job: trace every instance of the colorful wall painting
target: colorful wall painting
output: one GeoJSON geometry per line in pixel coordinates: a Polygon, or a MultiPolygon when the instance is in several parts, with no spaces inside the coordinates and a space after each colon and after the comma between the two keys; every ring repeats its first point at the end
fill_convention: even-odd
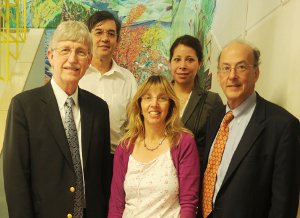
{"type": "Polygon", "coordinates": [[[208,34],[211,27],[216,6],[217,1],[205,0],[105,0],[101,1],[93,0],[29,0],[27,3],[27,24],[28,28],[43,28],[46,30],[45,63],[45,76],[47,81],[51,78],[50,65],[46,55],[48,44],[50,37],[57,25],[61,22],[69,20],[73,20],[85,22],[91,14],[98,10],[107,10],[111,12],[122,21],[121,37],[121,41],[113,56],[116,61],[119,65],[128,69],[133,73],[139,85],[149,76],[153,74],[163,74],[172,79],[169,69],[169,49],[173,41],[178,37],[185,34],[189,34],[196,37],[200,40],[203,47],[204,57],[204,63],[199,72],[202,84],[206,73],[210,66],[210,58],[211,50],[210,43],[211,36],[208,34]]]}

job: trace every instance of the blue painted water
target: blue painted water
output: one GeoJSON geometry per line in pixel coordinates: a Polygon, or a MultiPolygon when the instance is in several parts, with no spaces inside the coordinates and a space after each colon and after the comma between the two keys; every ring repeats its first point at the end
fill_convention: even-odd
{"type": "Polygon", "coordinates": [[[109,3],[101,2],[97,2],[93,3],[89,2],[82,2],[85,4],[89,6],[94,8],[95,9],[102,10],[106,10],[112,13],[113,13],[116,18],[120,18],[118,16],[118,11],[114,11],[110,8],[108,8],[109,3]]]}

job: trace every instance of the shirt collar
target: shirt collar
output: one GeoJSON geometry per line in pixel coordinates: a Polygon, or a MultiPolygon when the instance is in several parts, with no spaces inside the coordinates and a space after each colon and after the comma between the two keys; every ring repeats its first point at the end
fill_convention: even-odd
{"type": "Polygon", "coordinates": [[[68,97],[72,97],[76,106],[79,106],[78,97],[78,85],[74,93],[70,96],[67,95],[57,84],[53,78],[51,80],[51,84],[56,98],[57,100],[58,106],[60,110],[63,108],[68,97]]]}
{"type": "Polygon", "coordinates": [[[89,69],[93,72],[95,73],[99,73],[100,74],[100,78],[102,76],[107,76],[111,75],[115,73],[119,73],[123,78],[125,76],[120,72],[122,72],[121,67],[117,65],[117,64],[112,58],[112,66],[110,70],[102,75],[101,75],[100,71],[98,70],[94,66],[90,65],[89,69]]]}
{"type": "Polygon", "coordinates": [[[254,90],[253,93],[243,102],[237,107],[235,109],[231,110],[227,101],[226,108],[226,113],[232,110],[234,117],[234,119],[237,120],[241,121],[246,114],[251,110],[252,107],[256,105],[256,93],[254,90]]]}

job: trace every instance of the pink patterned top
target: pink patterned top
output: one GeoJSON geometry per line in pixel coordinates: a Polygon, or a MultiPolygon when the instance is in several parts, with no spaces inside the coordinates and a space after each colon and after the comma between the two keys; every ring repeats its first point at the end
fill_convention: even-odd
{"type": "MultiPolygon", "coordinates": [[[[200,178],[200,168],[198,150],[194,139],[189,133],[182,132],[182,138],[177,146],[170,149],[173,163],[176,169],[179,187],[179,200],[181,209],[180,214],[181,217],[195,218],[198,211],[199,190],[200,178]]],[[[114,158],[113,177],[111,187],[111,193],[109,205],[109,211],[108,218],[122,218],[125,208],[125,193],[124,186],[125,178],[128,168],[129,159],[134,147],[134,144],[129,145],[129,149],[125,148],[127,142],[126,141],[117,147],[114,158]]]]}
{"type": "Polygon", "coordinates": [[[126,196],[125,199],[125,209],[123,214],[123,218],[142,217],[140,218],[151,217],[162,217],[179,218],[180,214],[179,191],[179,187],[177,175],[171,156],[170,149],[148,163],[143,163],[136,161],[131,155],[129,158],[128,169],[125,177],[124,188],[126,196]]]}

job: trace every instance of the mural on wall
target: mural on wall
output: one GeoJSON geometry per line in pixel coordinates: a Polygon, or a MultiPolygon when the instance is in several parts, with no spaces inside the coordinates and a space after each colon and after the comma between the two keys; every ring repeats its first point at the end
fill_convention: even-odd
{"type": "Polygon", "coordinates": [[[178,37],[185,34],[193,35],[199,39],[203,47],[204,57],[204,63],[199,72],[202,84],[205,73],[210,66],[211,40],[210,30],[216,6],[217,1],[205,0],[105,0],[101,1],[93,0],[29,0],[27,3],[27,28],[43,28],[46,30],[45,65],[45,82],[51,78],[50,65],[46,55],[49,40],[51,35],[60,22],[71,20],[86,22],[90,15],[99,10],[108,10],[122,21],[121,40],[113,55],[114,58],[119,65],[128,69],[133,73],[139,85],[149,76],[155,73],[162,74],[171,79],[171,73],[169,73],[169,49],[174,40],[178,37]]]}

